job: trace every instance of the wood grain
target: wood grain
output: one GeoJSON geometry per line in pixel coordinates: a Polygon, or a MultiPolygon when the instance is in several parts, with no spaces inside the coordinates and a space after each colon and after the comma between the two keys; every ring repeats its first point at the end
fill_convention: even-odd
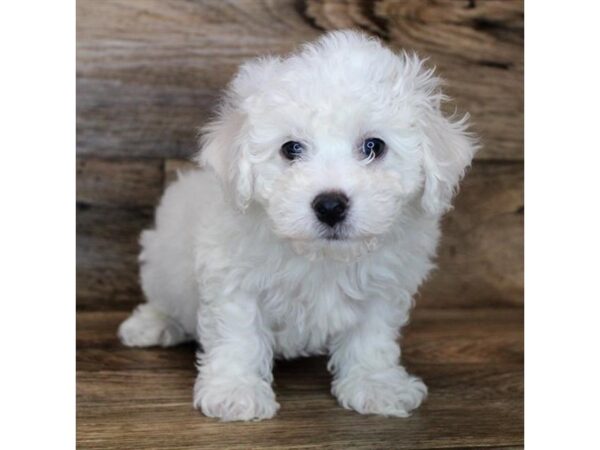
{"type": "Polygon", "coordinates": [[[163,179],[164,169],[162,160],[106,160],[95,158],[77,158],[76,189],[77,202],[97,205],[127,207],[155,206],[163,190],[163,179]]]}
{"type": "Polygon", "coordinates": [[[523,195],[524,183],[522,163],[508,164],[476,164],[468,173],[455,200],[455,209],[445,217],[442,227],[442,237],[438,255],[438,268],[423,287],[418,303],[429,306],[450,306],[521,305],[523,301],[524,281],[524,200],[523,195]]]}
{"type": "Polygon", "coordinates": [[[152,224],[152,208],[129,209],[94,206],[80,204],[77,209],[76,275],[77,291],[77,308],[86,308],[102,309],[113,308],[128,309],[143,300],[137,276],[138,270],[137,258],[139,251],[137,242],[140,231],[152,224]]]}
{"type": "Polygon", "coordinates": [[[112,0],[108,1],[80,0],[77,4],[77,147],[79,154],[113,157],[188,157],[195,148],[195,131],[208,117],[221,90],[243,60],[262,54],[289,52],[303,42],[314,39],[327,30],[354,27],[382,37],[391,47],[411,49],[430,57],[448,83],[447,90],[455,99],[460,111],[469,111],[484,145],[478,159],[523,159],[523,2],[511,0],[365,1],[236,0],[227,2],[170,0],[112,0]]]}
{"type": "Polygon", "coordinates": [[[360,415],[340,408],[329,393],[331,378],[326,370],[324,358],[307,358],[277,363],[274,372],[275,390],[282,408],[275,420],[257,423],[227,424],[203,417],[191,408],[191,395],[195,372],[193,365],[194,347],[190,345],[169,349],[127,349],[120,346],[115,337],[116,324],[126,316],[121,312],[78,312],[77,432],[78,448],[91,448],[386,448],[413,449],[521,446],[523,442],[523,355],[522,312],[514,309],[468,310],[421,310],[417,309],[403,341],[404,360],[410,371],[423,377],[430,389],[429,397],[422,407],[409,419],[394,419],[360,415]]]}
{"type": "MultiPolygon", "coordinates": [[[[523,165],[519,163],[493,163],[477,162],[469,172],[455,201],[455,209],[445,218],[438,260],[438,268],[424,286],[417,303],[424,307],[466,307],[496,305],[523,305],[523,165]]],[[[78,308],[83,309],[129,309],[142,300],[137,279],[138,237],[143,228],[152,224],[152,209],[145,206],[157,202],[160,191],[154,187],[159,180],[172,180],[177,170],[189,170],[192,166],[187,161],[169,160],[164,165],[165,173],[159,175],[154,169],[155,162],[149,161],[150,169],[139,169],[139,173],[150,174],[147,180],[135,178],[140,195],[128,195],[127,200],[139,203],[131,208],[107,207],[104,203],[111,190],[98,188],[98,193],[86,195],[88,208],[78,211],[78,265],[77,269],[78,289],[78,308]]],[[[118,160],[110,163],[104,162],[99,171],[96,164],[88,165],[87,178],[94,178],[96,186],[125,185],[118,177],[129,177],[130,169],[121,169],[118,160]],[[107,169],[106,164],[115,164],[114,169],[107,169]]]]}
{"type": "Polygon", "coordinates": [[[363,416],[340,408],[329,392],[329,378],[324,369],[324,361],[317,360],[322,370],[316,373],[304,373],[301,367],[278,367],[274,375],[279,381],[275,389],[282,407],[274,420],[255,423],[225,423],[206,418],[191,408],[191,395],[194,378],[194,370],[157,372],[78,372],[77,448],[127,449],[144,448],[208,448],[221,449],[274,448],[285,449],[310,448],[409,449],[460,448],[523,444],[522,407],[521,367],[484,367],[476,365],[465,367],[443,365],[415,368],[422,372],[438,374],[439,379],[429,378],[430,395],[426,403],[409,418],[404,419],[363,416]],[[299,371],[305,377],[298,380],[299,371]]]}

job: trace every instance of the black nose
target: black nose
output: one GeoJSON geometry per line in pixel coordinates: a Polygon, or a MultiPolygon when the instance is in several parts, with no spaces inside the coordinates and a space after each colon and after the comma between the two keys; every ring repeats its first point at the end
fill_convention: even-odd
{"type": "Polygon", "coordinates": [[[317,195],[312,203],[312,207],[316,214],[318,220],[330,226],[332,226],[344,220],[348,206],[348,197],[340,192],[327,192],[317,195]]]}

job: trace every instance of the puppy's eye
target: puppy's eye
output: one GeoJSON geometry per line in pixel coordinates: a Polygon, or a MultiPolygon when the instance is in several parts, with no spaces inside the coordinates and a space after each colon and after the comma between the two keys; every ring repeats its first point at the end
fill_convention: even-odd
{"type": "Polygon", "coordinates": [[[281,150],[282,155],[286,158],[290,160],[294,160],[300,157],[304,151],[304,147],[301,143],[294,141],[288,141],[282,145],[281,150]]]}
{"type": "Polygon", "coordinates": [[[361,151],[366,158],[376,158],[380,157],[383,153],[385,149],[385,142],[378,138],[368,138],[363,142],[362,146],[361,151]]]}

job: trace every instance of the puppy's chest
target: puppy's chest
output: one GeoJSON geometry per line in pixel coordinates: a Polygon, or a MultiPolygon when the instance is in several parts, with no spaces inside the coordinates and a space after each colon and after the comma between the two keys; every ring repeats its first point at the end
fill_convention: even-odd
{"type": "Polygon", "coordinates": [[[282,276],[261,294],[260,303],[266,324],[272,332],[275,340],[276,353],[286,358],[311,354],[325,353],[330,338],[356,325],[361,315],[363,305],[347,296],[343,288],[344,277],[334,271],[316,269],[302,276],[282,276]]]}

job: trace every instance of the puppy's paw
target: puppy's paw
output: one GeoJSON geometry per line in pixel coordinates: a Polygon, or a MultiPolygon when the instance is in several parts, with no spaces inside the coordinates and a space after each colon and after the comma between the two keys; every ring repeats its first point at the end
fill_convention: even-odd
{"type": "Polygon", "coordinates": [[[410,416],[410,411],[418,407],[427,395],[427,387],[419,378],[408,375],[402,367],[398,367],[372,373],[360,372],[335,380],[332,387],[332,392],[337,398],[340,404],[347,409],[352,409],[362,414],[375,414],[387,416],[406,417],[410,416]]]}
{"type": "Polygon", "coordinates": [[[201,410],[206,416],[218,418],[224,421],[243,421],[269,419],[274,416],[280,405],[275,401],[275,395],[270,385],[265,381],[257,377],[240,380],[236,379],[226,379],[222,378],[208,379],[199,376],[194,387],[194,407],[201,410]]]}
{"type": "Polygon", "coordinates": [[[161,346],[166,347],[176,345],[190,339],[178,323],[172,319],[158,311],[151,304],[142,304],[134,311],[132,315],[121,324],[118,331],[118,337],[124,345],[131,347],[140,347],[161,346]]]}

